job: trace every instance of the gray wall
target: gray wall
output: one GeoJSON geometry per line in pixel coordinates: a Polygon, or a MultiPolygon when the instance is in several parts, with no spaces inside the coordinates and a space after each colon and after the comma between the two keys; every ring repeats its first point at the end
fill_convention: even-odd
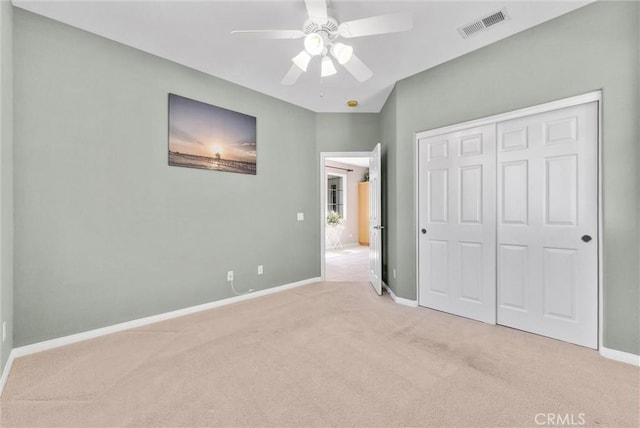
{"type": "Polygon", "coordinates": [[[39,16],[14,9],[15,77],[15,346],[19,346],[235,295],[226,281],[226,270],[234,270],[236,290],[262,289],[320,276],[318,164],[314,138],[316,116],[311,112],[39,16]],[[167,96],[170,92],[257,117],[257,176],[167,166],[167,96]],[[296,222],[296,212],[305,212],[305,221],[296,222]],[[264,275],[257,276],[257,264],[264,264],[264,275]]]}
{"type": "Polygon", "coordinates": [[[4,343],[0,342],[0,375],[6,363],[13,345],[13,200],[13,59],[13,36],[13,9],[10,2],[0,0],[0,164],[0,316],[0,327],[6,321],[6,339],[4,343]]]}
{"type": "Polygon", "coordinates": [[[603,139],[602,143],[604,230],[604,346],[636,354],[640,353],[639,256],[639,127],[639,19],[638,2],[597,2],[571,13],[399,82],[396,86],[396,99],[391,99],[384,108],[383,117],[396,115],[397,119],[395,141],[385,130],[385,142],[389,143],[388,175],[396,180],[387,191],[396,198],[389,209],[390,232],[398,242],[397,252],[390,247],[389,262],[398,265],[398,279],[388,278],[397,295],[411,299],[416,299],[415,233],[417,229],[414,218],[414,133],[517,109],[596,90],[603,89],[603,139]]]}
{"type": "Polygon", "coordinates": [[[315,132],[318,157],[320,152],[357,151],[371,151],[379,141],[380,137],[380,129],[379,114],[375,113],[318,113],[316,116],[316,132],[315,132]]]}

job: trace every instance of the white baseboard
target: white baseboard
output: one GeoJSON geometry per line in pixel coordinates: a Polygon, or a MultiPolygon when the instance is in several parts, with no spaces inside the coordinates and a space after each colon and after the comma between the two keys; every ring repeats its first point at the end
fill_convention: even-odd
{"type": "Polygon", "coordinates": [[[418,302],[415,300],[411,300],[399,297],[397,297],[393,291],[387,284],[383,282],[382,284],[385,289],[395,303],[402,305],[416,308],[417,306],[418,308],[418,302]]]}
{"type": "MultiPolygon", "coordinates": [[[[9,376],[13,362],[16,358],[102,336],[171,319],[223,306],[287,290],[320,281],[320,278],[311,278],[306,280],[299,281],[217,301],[130,321],[71,335],[45,341],[16,348],[11,351],[8,360],[0,377],[0,396],[1,396],[9,376]]],[[[606,358],[637,366],[640,366],[640,357],[639,355],[602,347],[598,350],[602,356],[606,358]]],[[[410,307],[418,307],[418,301],[398,297],[384,281],[382,285],[395,303],[410,307]]]]}
{"type": "Polygon", "coordinates": [[[599,350],[600,354],[604,357],[610,359],[618,361],[636,366],[640,366],[640,355],[629,353],[608,348],[601,346],[599,350]]]}
{"type": "Polygon", "coordinates": [[[13,349],[10,353],[8,360],[3,370],[2,369],[2,374],[0,377],[0,396],[1,396],[7,381],[10,371],[12,367],[13,361],[15,359],[15,355],[13,351],[13,349]]]}
{"type": "Polygon", "coordinates": [[[15,348],[11,351],[9,359],[4,369],[0,378],[0,396],[6,382],[14,359],[20,357],[56,348],[90,339],[126,330],[151,324],[199,312],[247,300],[318,282],[322,279],[318,278],[311,278],[305,280],[257,291],[233,297],[173,311],[121,323],[109,326],[49,340],[15,348]]]}

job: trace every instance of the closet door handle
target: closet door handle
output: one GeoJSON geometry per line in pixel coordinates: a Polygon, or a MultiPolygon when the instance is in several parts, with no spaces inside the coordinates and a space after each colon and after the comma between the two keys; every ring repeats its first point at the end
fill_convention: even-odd
{"type": "Polygon", "coordinates": [[[589,235],[584,235],[580,238],[586,243],[587,243],[592,240],[592,237],[589,235]]]}
{"type": "Polygon", "coordinates": [[[427,232],[428,231],[424,228],[421,229],[422,234],[426,234],[427,232]]]}

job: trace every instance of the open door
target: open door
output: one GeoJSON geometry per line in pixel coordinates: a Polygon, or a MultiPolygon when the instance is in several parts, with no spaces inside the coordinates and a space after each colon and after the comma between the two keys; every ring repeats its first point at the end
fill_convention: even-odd
{"type": "Polygon", "coordinates": [[[370,156],[369,169],[369,176],[370,184],[369,188],[370,196],[369,200],[370,206],[370,212],[369,233],[370,237],[369,250],[369,258],[370,268],[369,279],[374,289],[378,295],[382,295],[382,245],[381,241],[383,225],[381,223],[381,146],[378,142],[370,156]]]}

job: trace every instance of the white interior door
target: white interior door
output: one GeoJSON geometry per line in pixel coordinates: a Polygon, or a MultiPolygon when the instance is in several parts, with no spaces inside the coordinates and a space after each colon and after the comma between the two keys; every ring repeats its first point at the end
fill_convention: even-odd
{"type": "Polygon", "coordinates": [[[495,259],[495,124],[474,128],[419,140],[419,181],[418,185],[419,205],[419,305],[490,323],[495,323],[496,264],[495,259]]]}
{"type": "Polygon", "coordinates": [[[369,276],[371,284],[378,295],[382,295],[382,247],[381,238],[383,226],[381,223],[381,145],[378,143],[371,153],[369,165],[369,179],[370,183],[369,190],[370,217],[369,228],[370,239],[369,246],[369,258],[370,272],[369,276]]]}
{"type": "Polygon", "coordinates": [[[498,159],[498,291],[497,323],[597,349],[598,256],[597,203],[597,144],[598,104],[594,102],[499,123],[497,127],[498,159]]]}

